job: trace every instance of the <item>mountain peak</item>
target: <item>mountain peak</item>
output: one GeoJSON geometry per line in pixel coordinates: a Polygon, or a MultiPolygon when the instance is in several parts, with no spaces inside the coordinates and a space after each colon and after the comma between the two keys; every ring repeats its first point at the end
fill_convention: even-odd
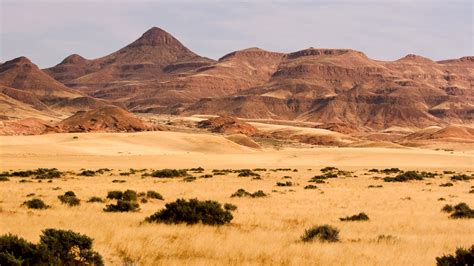
{"type": "Polygon", "coordinates": [[[24,56],[21,56],[14,59],[7,61],[3,64],[4,66],[11,65],[34,65],[28,58],[24,56]]]}
{"type": "Polygon", "coordinates": [[[176,45],[178,46],[182,46],[182,44],[170,34],[160,28],[156,27],[152,27],[152,28],[145,32],[141,37],[131,44],[128,46],[130,47],[145,46],[172,46],[176,45]]]}
{"type": "Polygon", "coordinates": [[[85,62],[88,60],[83,57],[77,54],[72,54],[64,59],[60,64],[76,64],[85,62]]]}

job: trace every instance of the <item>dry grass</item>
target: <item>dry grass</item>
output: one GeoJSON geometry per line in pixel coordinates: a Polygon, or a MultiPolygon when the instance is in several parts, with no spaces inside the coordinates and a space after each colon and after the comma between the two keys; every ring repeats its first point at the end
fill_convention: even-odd
{"type": "Polygon", "coordinates": [[[284,172],[261,172],[263,180],[253,180],[249,177],[239,177],[235,174],[197,180],[193,182],[182,182],[180,178],[174,179],[141,178],[139,174],[128,176],[119,176],[118,172],[92,177],[69,176],[61,179],[54,179],[53,183],[19,183],[20,178],[12,178],[0,186],[0,234],[9,232],[37,242],[41,230],[47,228],[71,229],[94,237],[94,249],[103,255],[107,264],[117,265],[126,261],[146,265],[223,265],[262,264],[297,265],[433,265],[437,256],[453,251],[457,246],[471,246],[474,229],[471,220],[462,219],[452,220],[439,210],[445,205],[465,202],[472,206],[474,195],[467,193],[473,182],[458,182],[452,187],[443,188],[437,185],[449,181],[447,177],[404,183],[384,183],[380,180],[374,180],[361,169],[356,170],[355,177],[330,179],[327,184],[317,184],[320,189],[312,190],[303,189],[309,179],[320,171],[302,168],[291,174],[293,182],[300,185],[291,187],[275,187],[284,172]],[[151,224],[141,224],[144,218],[164,207],[165,203],[180,198],[195,198],[233,203],[238,206],[231,224],[222,227],[151,224]],[[141,205],[141,211],[136,213],[106,213],[101,210],[107,203],[85,203],[92,196],[106,197],[107,191],[131,189],[141,192],[155,190],[164,196],[165,201],[153,200],[141,205]],[[320,224],[330,224],[340,229],[341,243],[301,243],[300,238],[306,228],[320,224]],[[28,193],[34,193],[52,208],[45,210],[31,210],[20,206],[28,193]],[[58,201],[57,196],[69,190],[74,191],[82,201],[79,207],[68,207],[58,201]],[[262,198],[229,198],[239,187],[251,191],[262,190],[270,196],[262,198]],[[341,222],[338,218],[365,211],[370,217],[370,221],[362,223],[341,222]],[[391,235],[396,239],[378,240],[379,235],[391,235]],[[111,183],[116,178],[124,179],[127,183],[111,183]],[[383,184],[383,188],[371,189],[367,186],[383,184]],[[437,201],[442,196],[447,201],[437,201]],[[57,186],[62,190],[53,190],[57,186]]]}

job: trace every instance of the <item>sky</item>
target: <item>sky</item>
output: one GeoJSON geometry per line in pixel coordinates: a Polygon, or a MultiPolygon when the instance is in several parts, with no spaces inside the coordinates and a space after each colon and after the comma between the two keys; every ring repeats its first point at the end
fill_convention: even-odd
{"type": "Polygon", "coordinates": [[[170,33],[190,49],[201,56],[217,59],[232,51],[253,47],[280,52],[293,52],[311,47],[324,48],[350,48],[364,52],[371,58],[381,60],[395,60],[408,54],[415,54],[438,60],[474,55],[473,1],[455,0],[444,1],[414,0],[358,0],[270,1],[196,0],[192,1],[110,0],[95,1],[91,0],[0,0],[0,63],[21,56],[26,56],[43,69],[57,64],[70,54],[77,53],[88,59],[101,57],[120,49],[140,37],[145,31],[154,26],[160,27],[170,33]]]}

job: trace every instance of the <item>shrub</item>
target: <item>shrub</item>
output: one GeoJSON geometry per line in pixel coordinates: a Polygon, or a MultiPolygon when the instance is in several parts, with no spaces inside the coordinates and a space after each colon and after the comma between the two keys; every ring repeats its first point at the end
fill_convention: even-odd
{"type": "Polygon", "coordinates": [[[309,229],[305,230],[305,232],[301,238],[302,242],[311,242],[316,239],[319,239],[320,241],[327,242],[338,242],[339,240],[339,230],[336,228],[329,225],[322,225],[320,226],[315,226],[309,229]]]}
{"type": "Polygon", "coordinates": [[[454,211],[450,216],[450,218],[456,219],[463,218],[474,218],[474,210],[469,207],[466,203],[460,203],[454,206],[454,211]]]}
{"type": "Polygon", "coordinates": [[[48,179],[57,178],[61,177],[62,173],[55,168],[47,169],[49,168],[38,168],[36,171],[36,179],[48,179]]]}
{"type": "Polygon", "coordinates": [[[453,186],[453,183],[447,182],[449,183],[445,183],[438,185],[441,187],[449,187],[453,186]]]}
{"type": "Polygon", "coordinates": [[[453,175],[451,178],[452,181],[468,181],[472,179],[473,179],[473,177],[463,174],[459,175],[453,175]]]}
{"type": "Polygon", "coordinates": [[[4,176],[0,176],[0,182],[3,181],[9,181],[10,179],[8,177],[4,176]]]}
{"type": "Polygon", "coordinates": [[[145,221],[150,222],[160,222],[169,224],[173,223],[174,224],[182,223],[191,224],[201,223],[209,225],[222,225],[230,222],[233,218],[231,212],[222,208],[221,204],[215,201],[208,200],[206,201],[200,201],[196,199],[184,200],[186,199],[178,199],[174,202],[166,204],[164,209],[146,218],[145,221]]]}
{"type": "Polygon", "coordinates": [[[286,181],[288,182],[277,182],[276,185],[279,186],[293,186],[293,183],[290,181],[286,181]]]}
{"type": "Polygon", "coordinates": [[[305,186],[304,189],[317,189],[318,187],[314,185],[310,185],[312,184],[305,186]]]}
{"type": "Polygon", "coordinates": [[[445,212],[450,213],[454,211],[454,207],[451,205],[447,204],[440,210],[443,212],[445,212]]]}
{"type": "Polygon", "coordinates": [[[214,176],[211,174],[203,174],[205,175],[201,175],[200,178],[211,178],[214,176]]]}
{"type": "Polygon", "coordinates": [[[163,170],[158,170],[151,173],[151,176],[161,178],[167,178],[178,177],[182,177],[187,175],[187,171],[184,169],[161,169],[163,170]]]}
{"type": "Polygon", "coordinates": [[[24,202],[23,205],[30,209],[46,209],[50,207],[50,206],[47,205],[40,199],[35,198],[24,202]]]}
{"type": "Polygon", "coordinates": [[[124,183],[127,181],[125,180],[119,180],[115,179],[111,181],[113,182],[111,183],[124,183]]]}
{"type": "Polygon", "coordinates": [[[292,177],[290,176],[283,176],[282,179],[292,179],[292,177]]]}
{"type": "Polygon", "coordinates": [[[260,174],[256,173],[249,169],[240,169],[242,170],[238,170],[234,171],[239,173],[238,176],[241,177],[250,177],[248,176],[260,177],[260,174]]]}
{"type": "Polygon", "coordinates": [[[100,197],[94,196],[90,198],[87,202],[91,203],[100,202],[98,203],[102,203],[105,201],[100,197]]]}
{"type": "Polygon", "coordinates": [[[148,191],[147,191],[146,195],[149,199],[150,198],[161,200],[164,200],[163,196],[159,193],[155,191],[150,191],[152,190],[148,191]]]}
{"type": "Polygon", "coordinates": [[[186,182],[192,182],[196,180],[196,177],[192,176],[187,176],[183,178],[183,181],[186,182]]]}
{"type": "Polygon", "coordinates": [[[230,196],[233,197],[254,197],[252,198],[261,197],[266,197],[267,195],[261,190],[259,190],[253,193],[248,192],[244,189],[240,188],[242,189],[239,189],[234,193],[230,196]]]}
{"type": "Polygon", "coordinates": [[[237,208],[237,206],[233,204],[229,203],[225,203],[224,205],[224,209],[230,211],[235,211],[237,208]]]}
{"type": "Polygon", "coordinates": [[[414,171],[408,171],[398,175],[395,177],[385,177],[383,180],[386,182],[405,182],[413,180],[423,180],[423,178],[418,172],[414,171]]]}
{"type": "Polygon", "coordinates": [[[103,211],[108,212],[134,212],[139,210],[139,205],[137,202],[131,201],[121,200],[117,200],[117,202],[116,204],[112,204],[106,205],[106,206],[103,210],[103,211]]]}
{"type": "Polygon", "coordinates": [[[58,196],[58,199],[62,202],[60,203],[66,204],[70,206],[76,206],[80,204],[80,199],[77,198],[74,192],[70,191],[68,191],[63,194],[65,195],[62,195],[58,196]]]}
{"type": "Polygon", "coordinates": [[[122,197],[121,199],[125,201],[136,201],[137,199],[137,192],[133,190],[127,190],[123,192],[122,197]]]}
{"type": "Polygon", "coordinates": [[[93,240],[88,236],[79,234],[71,231],[52,229],[46,229],[41,236],[39,244],[33,244],[23,239],[11,234],[0,236],[0,265],[95,265],[97,266],[104,265],[101,255],[91,249],[93,240]]]}
{"type": "Polygon", "coordinates": [[[369,185],[368,188],[381,188],[384,186],[380,185],[369,185]]]}
{"type": "Polygon", "coordinates": [[[96,172],[97,171],[88,170],[84,170],[78,174],[81,176],[95,176],[96,172]]]}
{"type": "Polygon", "coordinates": [[[369,219],[368,215],[362,212],[356,215],[349,216],[341,218],[338,218],[342,221],[368,221],[369,219]]]}
{"type": "Polygon", "coordinates": [[[121,191],[109,191],[107,195],[107,199],[115,199],[119,200],[123,198],[123,192],[121,191]]]}
{"type": "Polygon", "coordinates": [[[384,169],[379,172],[381,172],[385,174],[399,173],[402,171],[398,168],[386,168],[388,169],[384,169]]]}
{"type": "Polygon", "coordinates": [[[453,255],[445,255],[441,257],[437,257],[436,260],[438,266],[450,266],[452,265],[457,266],[474,265],[474,245],[472,245],[469,249],[459,248],[457,248],[455,254],[453,255]]]}

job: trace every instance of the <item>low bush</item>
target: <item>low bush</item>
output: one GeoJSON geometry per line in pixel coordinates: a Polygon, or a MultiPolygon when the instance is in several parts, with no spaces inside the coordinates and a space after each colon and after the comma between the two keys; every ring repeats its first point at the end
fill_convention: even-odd
{"type": "Polygon", "coordinates": [[[454,255],[446,255],[439,257],[436,258],[437,265],[440,266],[463,266],[474,265],[474,245],[472,245],[469,249],[459,248],[457,248],[454,255]]]}
{"type": "Polygon", "coordinates": [[[314,185],[311,184],[306,186],[305,185],[304,189],[317,189],[318,187],[314,185]]]}
{"type": "Polygon", "coordinates": [[[123,192],[122,197],[121,199],[125,201],[136,201],[137,199],[137,192],[133,190],[127,190],[123,192]]]}
{"type": "Polygon", "coordinates": [[[237,206],[233,204],[229,203],[225,203],[224,205],[224,209],[228,211],[233,211],[237,210],[237,206]]]}
{"type": "Polygon", "coordinates": [[[82,176],[94,176],[96,175],[96,171],[88,170],[84,170],[77,175],[82,176]]]}
{"type": "Polygon", "coordinates": [[[403,172],[398,168],[387,168],[379,171],[382,173],[387,174],[393,174],[403,172]]]}
{"type": "Polygon", "coordinates": [[[46,209],[51,207],[47,205],[40,199],[35,198],[24,202],[23,205],[30,209],[46,209]]]}
{"type": "Polygon", "coordinates": [[[125,180],[119,180],[115,179],[111,181],[113,182],[111,183],[124,183],[127,181],[125,180]]]}
{"type": "Polygon", "coordinates": [[[454,211],[454,207],[451,205],[447,204],[440,210],[443,212],[445,212],[450,213],[454,211]]]}
{"type": "Polygon", "coordinates": [[[147,198],[151,198],[160,200],[164,200],[163,196],[159,193],[158,192],[149,190],[146,194],[147,198]]]}
{"type": "Polygon", "coordinates": [[[250,177],[248,176],[260,177],[260,174],[256,173],[249,169],[242,169],[240,170],[235,170],[235,172],[237,172],[239,177],[250,177]]]}
{"type": "Polygon", "coordinates": [[[466,174],[461,174],[459,175],[453,175],[451,178],[452,181],[468,181],[474,178],[472,176],[464,175],[466,174]]]}
{"type": "Polygon", "coordinates": [[[7,181],[11,180],[7,177],[5,176],[4,176],[0,176],[0,182],[7,181]]]}
{"type": "Polygon", "coordinates": [[[449,183],[445,183],[438,185],[441,187],[452,187],[453,185],[453,183],[447,182],[449,183]]]}
{"type": "Polygon", "coordinates": [[[139,210],[139,205],[138,203],[134,201],[119,200],[118,199],[116,204],[112,204],[106,205],[106,206],[103,210],[103,211],[108,212],[134,212],[139,210]]]}
{"type": "Polygon", "coordinates": [[[277,182],[276,185],[279,186],[293,186],[293,183],[290,181],[286,181],[288,182],[277,182]]]}
{"type": "Polygon", "coordinates": [[[211,174],[203,174],[205,175],[201,175],[200,178],[211,178],[214,176],[211,174]]]}
{"type": "Polygon", "coordinates": [[[368,188],[381,188],[384,186],[380,185],[369,185],[368,188]]]}
{"type": "Polygon", "coordinates": [[[107,199],[116,199],[118,200],[123,198],[123,192],[121,191],[109,191],[107,194],[107,199]]]}
{"type": "Polygon", "coordinates": [[[77,198],[74,192],[70,191],[66,191],[63,195],[58,196],[58,198],[61,202],[61,203],[65,204],[69,206],[75,206],[80,205],[80,199],[77,198]]]}
{"type": "Polygon", "coordinates": [[[186,223],[190,225],[200,223],[210,225],[222,225],[230,222],[233,218],[232,213],[228,210],[224,209],[219,202],[209,200],[205,201],[200,201],[196,199],[184,200],[186,199],[178,199],[174,202],[166,204],[164,209],[150,216],[145,219],[146,222],[158,222],[170,224],[186,223]]]}
{"type": "Polygon", "coordinates": [[[457,219],[466,218],[471,219],[469,218],[474,218],[474,210],[469,207],[466,203],[460,203],[454,206],[454,211],[451,213],[450,218],[457,219]]]}
{"type": "Polygon", "coordinates": [[[183,181],[186,182],[192,182],[196,180],[196,177],[194,176],[187,176],[183,178],[183,181]]]}
{"type": "Polygon", "coordinates": [[[383,180],[386,182],[405,182],[413,180],[423,180],[423,179],[422,175],[415,171],[409,171],[402,173],[394,177],[385,177],[383,180]]]}
{"type": "Polygon", "coordinates": [[[97,203],[95,202],[101,203],[105,202],[104,201],[101,197],[94,196],[90,198],[89,199],[87,202],[92,203],[97,203]]]}
{"type": "Polygon", "coordinates": [[[14,235],[9,234],[0,236],[0,265],[94,265],[99,266],[104,265],[103,260],[100,254],[91,249],[93,241],[90,237],[71,231],[52,229],[46,229],[40,237],[40,244],[34,244],[29,242],[24,239],[14,235]]]}
{"type": "Polygon", "coordinates": [[[368,215],[362,212],[356,215],[349,216],[341,218],[338,218],[342,221],[368,221],[369,219],[368,215]]]}
{"type": "Polygon", "coordinates": [[[317,239],[324,242],[338,242],[339,240],[339,230],[336,228],[329,225],[322,225],[320,226],[315,226],[309,229],[305,230],[305,232],[301,238],[302,242],[311,242],[317,239]]]}
{"type": "Polygon", "coordinates": [[[230,196],[233,197],[250,197],[254,198],[259,197],[266,197],[267,195],[261,190],[255,191],[257,192],[251,193],[249,192],[244,189],[240,188],[242,189],[239,189],[234,193],[230,196]]]}
{"type": "Polygon", "coordinates": [[[184,169],[164,169],[160,170],[157,170],[151,173],[152,178],[153,177],[164,178],[183,177],[188,175],[187,171],[184,169]]]}

